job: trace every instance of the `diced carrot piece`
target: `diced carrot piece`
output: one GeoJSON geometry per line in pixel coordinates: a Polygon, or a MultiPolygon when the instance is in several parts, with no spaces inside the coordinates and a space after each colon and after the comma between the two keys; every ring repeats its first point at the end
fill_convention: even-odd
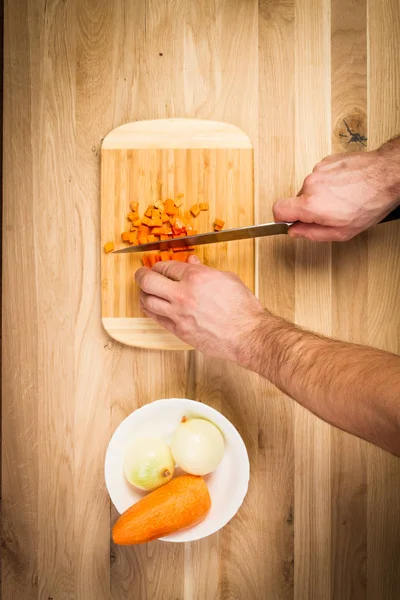
{"type": "Polygon", "coordinates": [[[190,211],[194,217],[197,217],[200,213],[200,208],[198,204],[196,204],[191,207],[190,211]]]}
{"type": "Polygon", "coordinates": [[[174,202],[176,207],[178,208],[182,206],[182,200],[178,197],[177,197],[174,202]]]}
{"type": "Polygon", "coordinates": [[[138,243],[141,245],[148,243],[148,236],[142,236],[138,237],[138,243]]]}
{"type": "Polygon", "coordinates": [[[130,232],[129,239],[129,241],[132,245],[137,239],[137,233],[135,230],[134,232],[130,232]]]}
{"type": "Polygon", "coordinates": [[[148,236],[148,240],[147,238],[148,243],[151,243],[156,241],[156,237],[153,235],[151,234],[148,236]]]}
{"type": "Polygon", "coordinates": [[[223,220],[219,219],[215,219],[214,226],[216,227],[220,227],[222,229],[225,224],[225,222],[223,220]]]}
{"type": "Polygon", "coordinates": [[[150,232],[154,235],[160,235],[164,233],[164,230],[162,226],[160,227],[153,227],[152,231],[150,232]]]}
{"type": "Polygon", "coordinates": [[[142,218],[142,223],[146,225],[147,226],[151,227],[153,226],[153,222],[151,218],[144,216],[146,217],[142,218]]]}
{"type": "Polygon", "coordinates": [[[222,227],[220,226],[214,226],[214,231],[221,231],[222,229],[222,227]]]}
{"type": "Polygon", "coordinates": [[[187,231],[187,235],[190,236],[198,235],[198,230],[192,229],[187,231]]]}
{"type": "Polygon", "coordinates": [[[134,221],[133,224],[136,227],[140,227],[142,224],[142,220],[140,219],[138,219],[134,221]]]}
{"type": "Polygon", "coordinates": [[[164,224],[163,227],[163,233],[166,235],[170,235],[172,233],[172,229],[170,225],[168,224],[164,224]]]}
{"type": "Polygon", "coordinates": [[[201,211],[205,211],[209,210],[209,203],[201,203],[200,202],[199,207],[201,211]]]}
{"type": "Polygon", "coordinates": [[[139,203],[137,202],[131,202],[131,204],[130,204],[132,212],[138,212],[139,203]]]}
{"type": "Polygon", "coordinates": [[[177,198],[183,198],[184,196],[184,194],[183,193],[179,193],[178,195],[177,193],[177,198]]]}
{"type": "Polygon", "coordinates": [[[145,217],[151,218],[152,214],[153,205],[149,205],[144,214],[145,217]]]}
{"type": "Polygon", "coordinates": [[[161,261],[167,261],[171,260],[171,252],[169,251],[161,251],[160,253],[161,261]]]}
{"type": "Polygon", "coordinates": [[[163,207],[163,201],[160,199],[155,202],[154,207],[159,210],[162,205],[163,207]]]}
{"type": "Polygon", "coordinates": [[[139,218],[139,214],[135,212],[136,213],[132,212],[133,213],[129,213],[127,216],[128,219],[133,222],[137,220],[139,218]]]}
{"type": "Polygon", "coordinates": [[[182,246],[180,247],[175,247],[172,249],[174,253],[175,252],[180,252],[185,251],[187,250],[187,246],[182,246]]]}
{"type": "Polygon", "coordinates": [[[160,239],[162,241],[164,241],[169,240],[169,236],[164,234],[161,234],[160,239]]]}
{"type": "Polygon", "coordinates": [[[130,232],[122,232],[121,234],[121,238],[123,242],[129,242],[130,236],[130,232]]]}
{"type": "Polygon", "coordinates": [[[188,259],[189,253],[187,252],[181,252],[175,255],[174,254],[173,260],[176,260],[182,262],[187,262],[187,257],[188,259]]]}
{"type": "Polygon", "coordinates": [[[145,235],[147,236],[150,231],[150,229],[149,227],[145,225],[141,225],[138,229],[138,236],[145,235]]]}
{"type": "Polygon", "coordinates": [[[169,221],[169,217],[166,213],[162,213],[161,216],[162,223],[165,223],[169,221]]]}
{"type": "Polygon", "coordinates": [[[160,227],[162,226],[162,222],[160,218],[156,219],[152,219],[151,222],[151,227],[160,227]]]}
{"type": "Polygon", "coordinates": [[[159,219],[159,211],[156,209],[152,209],[152,214],[151,216],[152,220],[156,220],[159,219]]]}
{"type": "Polygon", "coordinates": [[[173,236],[171,237],[176,238],[182,238],[186,237],[186,233],[181,233],[177,234],[173,234],[173,236]]]}
{"type": "Polygon", "coordinates": [[[155,257],[156,261],[154,262],[158,263],[156,262],[161,262],[161,258],[160,254],[156,254],[155,257]]]}
{"type": "Polygon", "coordinates": [[[148,254],[149,265],[150,267],[154,265],[156,262],[156,255],[154,254],[150,254],[149,256],[148,254]]]}
{"type": "Polygon", "coordinates": [[[105,253],[109,253],[113,251],[114,249],[114,243],[112,242],[108,242],[104,245],[104,249],[105,253]]]}
{"type": "Polygon", "coordinates": [[[164,204],[164,212],[169,215],[172,216],[176,214],[177,210],[175,206],[174,201],[170,199],[167,199],[164,204]]]}
{"type": "Polygon", "coordinates": [[[144,266],[151,268],[150,262],[149,259],[149,255],[144,255],[142,258],[143,267],[144,266]]]}

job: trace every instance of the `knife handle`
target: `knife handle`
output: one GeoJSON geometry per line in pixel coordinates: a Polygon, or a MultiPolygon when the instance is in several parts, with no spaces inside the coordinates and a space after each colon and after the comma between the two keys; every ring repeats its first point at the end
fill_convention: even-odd
{"type": "Polygon", "coordinates": [[[381,221],[379,222],[382,223],[383,223],[395,220],[400,219],[400,205],[399,205],[381,221]]]}

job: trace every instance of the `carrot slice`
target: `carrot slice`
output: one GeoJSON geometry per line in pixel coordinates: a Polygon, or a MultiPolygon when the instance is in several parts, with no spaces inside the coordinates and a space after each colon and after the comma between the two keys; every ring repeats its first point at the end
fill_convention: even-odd
{"type": "Polygon", "coordinates": [[[122,232],[121,234],[121,238],[123,242],[129,242],[130,240],[130,232],[122,232]]]}
{"type": "Polygon", "coordinates": [[[161,226],[156,226],[158,227],[154,227],[151,232],[154,235],[160,235],[164,233],[164,228],[161,226]]]}
{"type": "Polygon", "coordinates": [[[148,255],[149,266],[151,267],[152,266],[156,263],[156,256],[155,254],[152,254],[148,255]]]}
{"type": "Polygon", "coordinates": [[[148,240],[147,238],[148,243],[151,243],[156,241],[156,237],[153,235],[151,234],[148,236],[148,240]]]}
{"type": "Polygon", "coordinates": [[[134,244],[137,240],[137,233],[135,232],[131,232],[129,238],[129,240],[130,244],[134,244]]]}
{"type": "Polygon", "coordinates": [[[164,212],[168,215],[172,216],[176,214],[177,210],[177,208],[176,208],[173,200],[169,199],[167,199],[164,204],[164,212]]]}
{"type": "Polygon", "coordinates": [[[138,237],[138,243],[141,245],[148,243],[148,236],[142,236],[138,237]]]}
{"type": "Polygon", "coordinates": [[[149,255],[144,255],[142,258],[143,267],[144,266],[148,267],[150,268],[151,266],[149,260],[149,255]]]}
{"type": "Polygon", "coordinates": [[[196,204],[191,207],[190,211],[194,217],[197,217],[200,213],[200,208],[198,204],[196,204]]]}
{"type": "Polygon", "coordinates": [[[171,260],[171,255],[170,251],[161,251],[160,254],[161,261],[167,261],[171,260]]]}
{"type": "Polygon", "coordinates": [[[201,211],[205,211],[209,210],[209,203],[201,203],[200,202],[199,207],[201,211]]]}
{"type": "Polygon", "coordinates": [[[167,223],[169,221],[169,217],[166,213],[162,213],[161,215],[161,219],[162,223],[167,223]]]}
{"type": "Polygon", "coordinates": [[[215,219],[214,226],[216,227],[220,227],[222,229],[225,224],[225,222],[223,220],[219,219],[215,219]]]}
{"type": "Polygon", "coordinates": [[[105,253],[109,253],[113,251],[114,249],[114,243],[112,242],[108,242],[104,245],[104,249],[105,253]]]}
{"type": "Polygon", "coordinates": [[[131,205],[131,209],[133,213],[138,212],[139,203],[137,202],[131,202],[130,207],[131,205]]]}
{"type": "Polygon", "coordinates": [[[169,240],[169,236],[164,234],[161,234],[160,239],[162,241],[169,240]]]}

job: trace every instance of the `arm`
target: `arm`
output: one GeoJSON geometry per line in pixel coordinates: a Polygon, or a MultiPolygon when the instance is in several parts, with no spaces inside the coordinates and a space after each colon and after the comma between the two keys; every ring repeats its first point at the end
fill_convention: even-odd
{"type": "Polygon", "coordinates": [[[192,257],[191,264],[168,262],[156,264],[152,270],[143,267],[136,274],[136,280],[141,288],[141,305],[144,312],[192,346],[214,357],[226,358],[260,374],[302,405],[326,421],[396,454],[400,455],[400,356],[366,347],[337,341],[304,331],[265,310],[256,298],[235,275],[221,272],[201,265],[196,257],[192,257]]]}
{"type": "Polygon", "coordinates": [[[277,221],[298,222],[290,228],[289,235],[293,237],[302,237],[316,241],[343,241],[348,240],[368,228],[378,223],[400,204],[400,137],[396,137],[375,151],[331,156],[318,163],[311,174],[307,176],[297,197],[280,200],[274,204],[274,216],[277,221]]]}

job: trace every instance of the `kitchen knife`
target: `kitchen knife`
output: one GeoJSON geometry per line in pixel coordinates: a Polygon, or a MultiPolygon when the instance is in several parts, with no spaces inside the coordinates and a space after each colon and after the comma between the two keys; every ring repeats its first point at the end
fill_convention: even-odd
{"type": "Polygon", "coordinates": [[[287,234],[289,228],[291,223],[278,222],[224,230],[216,232],[212,232],[177,238],[173,238],[169,240],[153,242],[136,246],[132,246],[114,251],[114,254],[132,253],[159,250],[167,250],[179,247],[197,246],[214,243],[257,238],[272,235],[287,234]]]}

